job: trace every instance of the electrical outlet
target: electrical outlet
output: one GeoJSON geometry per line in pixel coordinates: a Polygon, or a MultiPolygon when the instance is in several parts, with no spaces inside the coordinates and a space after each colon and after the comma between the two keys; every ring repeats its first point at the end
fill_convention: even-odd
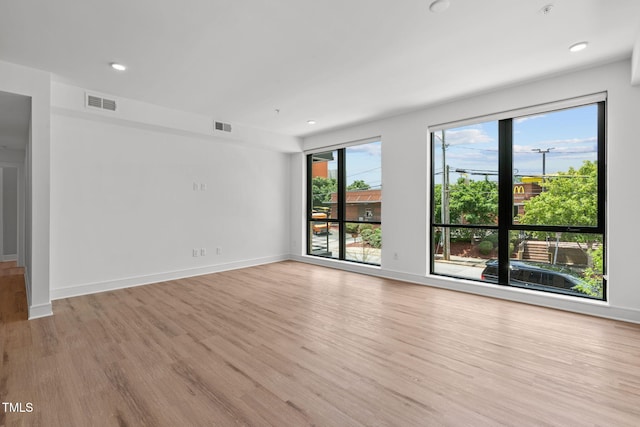
{"type": "Polygon", "coordinates": [[[198,191],[199,187],[197,183],[195,181],[193,184],[193,191],[198,191]]]}
{"type": "Polygon", "coordinates": [[[203,191],[207,191],[207,184],[205,183],[201,183],[200,186],[200,190],[203,191]]]}
{"type": "Polygon", "coordinates": [[[222,249],[221,247],[217,247],[216,250],[216,255],[221,255],[222,253],[222,249]]]}
{"type": "Polygon", "coordinates": [[[206,248],[201,248],[200,251],[200,256],[206,256],[207,251],[206,248]]]}
{"type": "Polygon", "coordinates": [[[195,247],[192,251],[192,255],[193,257],[197,257],[199,256],[199,252],[197,248],[196,250],[195,247]]]}

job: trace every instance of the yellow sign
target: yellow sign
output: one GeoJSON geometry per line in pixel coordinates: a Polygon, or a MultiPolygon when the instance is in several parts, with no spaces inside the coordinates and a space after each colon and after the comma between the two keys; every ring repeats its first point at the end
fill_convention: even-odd
{"type": "Polygon", "coordinates": [[[525,193],[525,189],[523,185],[516,185],[515,187],[514,185],[513,192],[515,194],[523,194],[525,193]]]}
{"type": "Polygon", "coordinates": [[[522,182],[525,183],[541,183],[542,181],[542,177],[537,177],[533,176],[535,177],[522,177],[522,182]]]}

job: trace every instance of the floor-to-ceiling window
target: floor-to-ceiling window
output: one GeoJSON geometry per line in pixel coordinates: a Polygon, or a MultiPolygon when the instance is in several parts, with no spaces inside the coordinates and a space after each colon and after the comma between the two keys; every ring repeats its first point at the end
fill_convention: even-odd
{"type": "Polygon", "coordinates": [[[382,245],[381,212],[382,201],[381,170],[381,141],[377,139],[311,153],[307,155],[307,198],[307,254],[343,260],[376,265],[380,265],[382,245]]]}
{"type": "Polygon", "coordinates": [[[431,270],[432,274],[471,279],[498,284],[596,299],[606,299],[605,255],[605,94],[599,94],[582,98],[529,108],[479,119],[431,128],[431,270]]]}

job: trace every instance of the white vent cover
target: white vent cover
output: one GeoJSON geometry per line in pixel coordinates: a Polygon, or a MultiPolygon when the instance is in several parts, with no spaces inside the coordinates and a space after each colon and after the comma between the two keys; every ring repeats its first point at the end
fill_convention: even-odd
{"type": "Polygon", "coordinates": [[[96,108],[115,112],[117,108],[116,101],[112,99],[103,98],[103,97],[86,93],[85,106],[88,108],[96,108]]]}
{"type": "Polygon", "coordinates": [[[215,121],[214,122],[214,128],[215,130],[227,132],[231,132],[232,129],[231,124],[215,121]]]}

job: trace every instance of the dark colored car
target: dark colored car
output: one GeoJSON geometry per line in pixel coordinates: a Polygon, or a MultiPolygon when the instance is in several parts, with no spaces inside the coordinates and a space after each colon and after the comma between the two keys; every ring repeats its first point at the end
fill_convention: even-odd
{"type": "MultiPolygon", "coordinates": [[[[510,260],[510,285],[526,288],[550,291],[572,295],[585,295],[575,288],[579,285],[585,285],[581,279],[566,272],[563,272],[561,268],[556,271],[549,268],[551,266],[515,260],[510,260]]],[[[498,283],[498,260],[488,260],[481,275],[481,279],[489,282],[498,283]]]]}

